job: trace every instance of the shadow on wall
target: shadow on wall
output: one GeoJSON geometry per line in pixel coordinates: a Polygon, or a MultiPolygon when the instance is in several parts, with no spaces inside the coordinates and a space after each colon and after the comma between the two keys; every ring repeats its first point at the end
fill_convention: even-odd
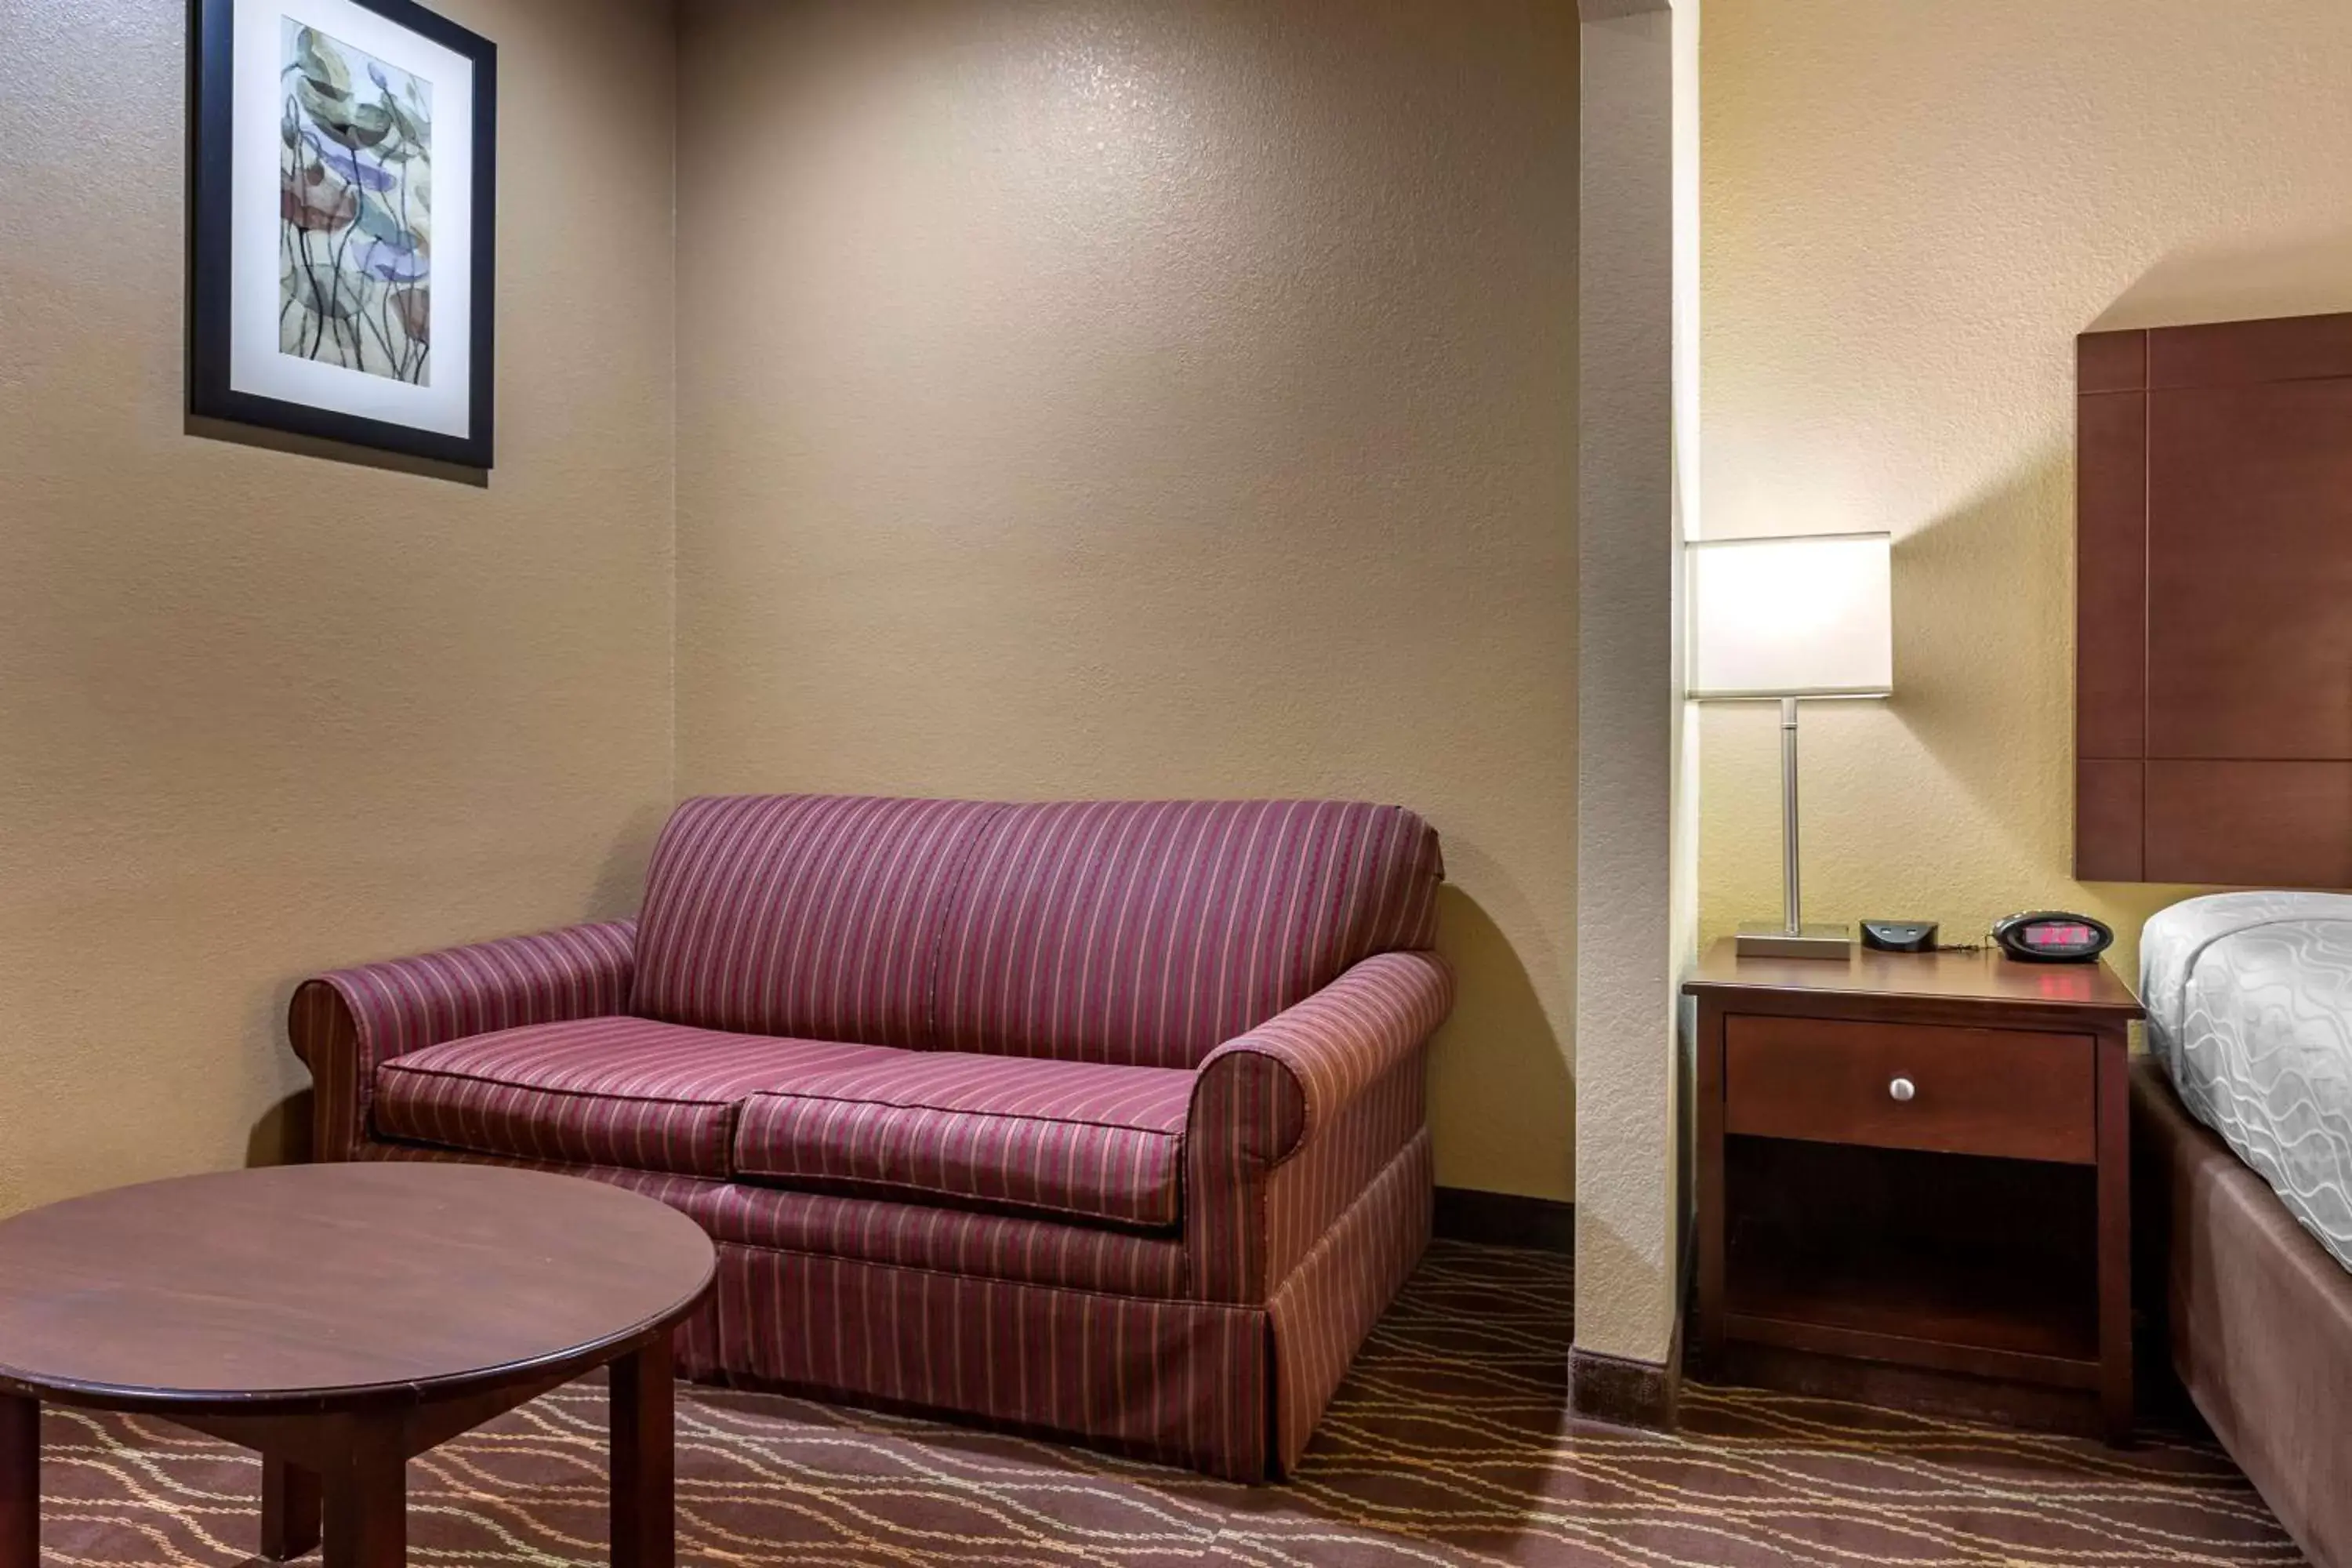
{"type": "Polygon", "coordinates": [[[2179,250],[2162,258],[2084,330],[2091,332],[2329,312],[2352,309],[2352,228],[2327,234],[2273,240],[2258,246],[2179,250]]]}
{"type": "MultiPolygon", "coordinates": [[[[1477,1147],[1478,1186],[1524,1195],[1557,1198],[1571,1190],[1573,1167],[1574,1088],[1566,1042],[1546,1009],[1524,960],[1494,917],[1455,882],[1439,888],[1438,949],[1456,971],[1457,1005],[1433,1047],[1434,1056],[1452,1068],[1456,1055],[1475,1061],[1476,1070],[1432,1072],[1430,1117],[1441,1184],[1457,1185],[1462,1151],[1477,1147]]],[[[1537,955],[1564,975],[1574,973],[1570,955],[1537,955]]],[[[1529,919],[1518,922],[1521,930],[1541,929],[1529,919]]]]}
{"type": "Polygon", "coordinates": [[[667,803],[642,806],[632,812],[601,868],[591,893],[589,907],[581,914],[583,921],[609,921],[635,917],[641,909],[646,875],[654,846],[675,806],[667,803]]]}
{"type": "MultiPolygon", "coordinates": [[[[310,1089],[302,1089],[279,1100],[267,1109],[248,1131],[244,1163],[247,1168],[310,1163],[313,1147],[312,1128],[313,1097],[310,1089]]],[[[281,1029],[278,1048],[285,1049],[281,1029]]]]}
{"type": "MultiPolygon", "coordinates": [[[[585,909],[576,917],[581,922],[631,918],[638,912],[652,847],[672,807],[649,805],[632,812],[600,868],[585,909]]],[[[244,1163],[248,1167],[308,1162],[312,1149],[312,1093],[307,1087],[283,1097],[266,1109],[248,1130],[244,1163]]],[[[307,974],[282,978],[253,1004],[246,1033],[276,1059],[293,1061],[286,1024],[290,1000],[307,974]]],[[[454,945],[524,932],[450,931],[430,946],[454,945]]],[[[409,956],[395,953],[352,954],[352,963],[409,956]]]]}
{"type": "MultiPolygon", "coordinates": [[[[2073,643],[2074,600],[2070,550],[2064,565],[2050,570],[2021,570],[2021,564],[2051,560],[2053,537],[2072,538],[2072,452],[2047,447],[1992,488],[1895,541],[1893,615],[1895,630],[1895,690],[1888,704],[1909,731],[1990,820],[2013,820],[2021,783],[2013,771],[2021,764],[2032,718],[2023,706],[2036,699],[2072,704],[2072,678],[2042,683],[2047,689],[2028,693],[1983,674],[2011,666],[2013,647],[2065,649],[2073,643]],[[2017,737],[2021,744],[1987,747],[1987,735],[2017,737]]],[[[2063,841],[2033,847],[2033,860],[2063,863],[2070,847],[2063,841]]]]}
{"type": "Polygon", "coordinates": [[[189,414],[183,418],[186,435],[270,451],[448,481],[487,489],[490,475],[485,470],[231,422],[189,414]]]}
{"type": "MultiPolygon", "coordinates": [[[[1656,1256],[1627,1242],[1620,1232],[1597,1220],[1587,1224],[1584,1217],[1593,1211],[1580,1209],[1575,1265],[1580,1306],[1587,1298],[1588,1282],[1595,1294],[1603,1289],[1619,1302],[1668,1302],[1668,1310],[1654,1325],[1658,1338],[1623,1358],[1664,1365],[1673,1357],[1675,1342],[1681,1337],[1680,1260],[1656,1256]]],[[[1622,1319],[1627,1310],[1622,1304],[1612,1310],[1622,1319]]],[[[1695,1227],[1682,1234],[1695,1236],[1695,1227]]]]}

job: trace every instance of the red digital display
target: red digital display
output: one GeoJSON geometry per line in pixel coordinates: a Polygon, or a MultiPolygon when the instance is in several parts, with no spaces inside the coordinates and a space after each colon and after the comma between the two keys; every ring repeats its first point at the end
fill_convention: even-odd
{"type": "Polygon", "coordinates": [[[2030,962],[2067,964],[2087,963],[2106,947],[2112,937],[2104,926],[2093,918],[2066,911],[2033,911],[2013,915],[1996,923],[1992,932],[1995,941],[2014,958],[2030,962]]]}

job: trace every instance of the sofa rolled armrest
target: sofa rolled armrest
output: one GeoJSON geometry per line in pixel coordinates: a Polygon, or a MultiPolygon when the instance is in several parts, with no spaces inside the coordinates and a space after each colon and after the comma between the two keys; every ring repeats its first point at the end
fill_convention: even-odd
{"type": "Polygon", "coordinates": [[[634,975],[635,922],[624,921],[585,924],[331,972],[303,982],[289,1005],[289,1034],[293,1051],[311,1070],[314,1087],[312,1159],[320,1161],[352,1160],[365,1139],[377,1068],[387,1060],[434,1044],[512,1027],[616,1015],[626,1010],[634,975]]]}
{"type": "Polygon", "coordinates": [[[1424,1047],[1451,1009],[1454,985],[1450,967],[1433,952],[1382,953],[1361,961],[1324,989],[1212,1052],[1201,1065],[1188,1120],[1185,1234],[1194,1294],[1211,1300],[1262,1303],[1304,1254],[1425,1123],[1424,1047]]]}

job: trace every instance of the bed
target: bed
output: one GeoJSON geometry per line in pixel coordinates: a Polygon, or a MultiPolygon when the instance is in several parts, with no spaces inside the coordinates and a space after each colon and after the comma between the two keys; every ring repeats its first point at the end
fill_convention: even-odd
{"type": "Polygon", "coordinates": [[[2150,1048],[2134,1080],[2135,1197],[2140,1222],[2141,1305],[2161,1324],[2173,1367],[2192,1400],[2315,1564],[2352,1568],[2352,896],[2303,892],[2244,892],[2193,899],[2153,916],[2141,935],[2141,983],[2150,1048]]]}

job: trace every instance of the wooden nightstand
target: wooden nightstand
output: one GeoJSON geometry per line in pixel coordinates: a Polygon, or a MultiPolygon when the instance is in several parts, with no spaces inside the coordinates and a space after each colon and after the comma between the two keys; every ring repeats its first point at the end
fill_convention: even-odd
{"type": "Polygon", "coordinates": [[[2104,964],[2034,965],[1991,954],[1856,952],[1849,961],[1738,959],[1727,941],[1716,945],[1683,988],[1696,999],[1697,1357],[1705,1377],[2102,1431],[2114,1442],[2127,1436],[2133,1415],[2129,1277],[2127,1026],[2143,1014],[2135,996],[2104,964]]]}

